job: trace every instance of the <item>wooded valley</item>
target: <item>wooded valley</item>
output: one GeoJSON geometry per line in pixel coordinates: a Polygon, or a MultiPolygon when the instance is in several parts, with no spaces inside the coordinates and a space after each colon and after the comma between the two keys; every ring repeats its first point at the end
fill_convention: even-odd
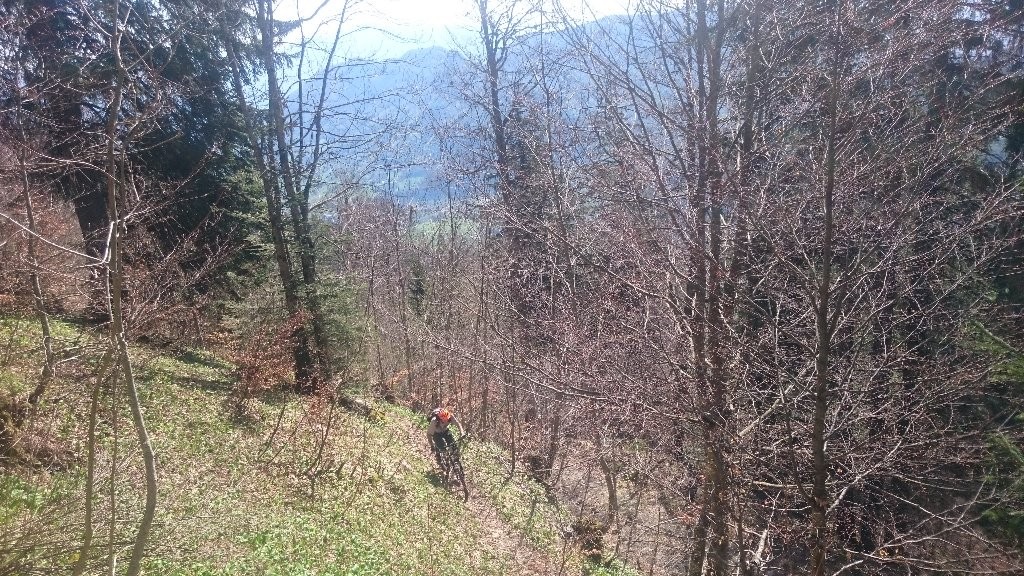
{"type": "Polygon", "coordinates": [[[296,7],[268,0],[0,0],[0,574],[683,574],[697,576],[1023,574],[1024,566],[1024,2],[1009,0],[636,0],[623,14],[585,21],[544,0],[464,0],[475,23],[475,41],[385,59],[353,55],[351,20],[374,0],[333,0],[296,7]],[[473,436],[466,452],[470,504],[438,488],[425,438],[426,417],[435,406],[448,406],[473,436]],[[444,537],[435,524],[463,527],[444,537]]]}

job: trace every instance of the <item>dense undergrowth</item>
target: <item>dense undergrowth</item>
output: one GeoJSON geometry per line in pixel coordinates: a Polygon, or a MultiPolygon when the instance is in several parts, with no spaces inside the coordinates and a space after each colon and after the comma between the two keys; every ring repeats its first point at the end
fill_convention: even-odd
{"type": "MultiPolygon", "coordinates": [[[[568,520],[534,483],[506,476],[502,452],[492,445],[475,441],[466,456],[474,497],[468,505],[442,490],[427,455],[421,417],[401,407],[381,404],[366,417],[347,412],[328,401],[279,392],[260,398],[249,418],[239,419],[231,406],[232,366],[210,353],[194,350],[174,353],[137,346],[133,350],[142,402],[158,456],[159,506],[145,566],[146,574],[191,575],[264,574],[271,575],[525,574],[524,555],[555,573],[606,572],[604,568],[584,567],[578,553],[562,539],[561,528],[568,520]],[[480,511],[490,510],[498,524],[480,511]]],[[[67,572],[78,557],[84,516],[86,444],[92,371],[100,351],[101,336],[72,321],[56,320],[54,326],[63,361],[55,381],[18,440],[30,446],[46,446],[63,455],[47,465],[30,459],[3,462],[0,472],[0,575],[67,572]]],[[[94,523],[98,548],[90,557],[90,570],[100,571],[111,558],[125,563],[141,507],[141,465],[123,395],[104,387],[99,400],[94,523]]],[[[24,395],[34,382],[41,361],[37,327],[29,318],[0,316],[0,400],[6,403],[24,395]]]]}

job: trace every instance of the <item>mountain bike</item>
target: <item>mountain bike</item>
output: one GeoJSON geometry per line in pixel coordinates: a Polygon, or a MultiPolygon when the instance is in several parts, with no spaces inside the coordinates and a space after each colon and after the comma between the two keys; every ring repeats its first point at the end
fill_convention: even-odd
{"type": "Polygon", "coordinates": [[[461,450],[468,441],[468,434],[463,436],[454,444],[449,444],[439,452],[439,462],[441,466],[441,482],[445,489],[457,495],[461,492],[464,502],[469,500],[469,490],[461,460],[461,450]]]}

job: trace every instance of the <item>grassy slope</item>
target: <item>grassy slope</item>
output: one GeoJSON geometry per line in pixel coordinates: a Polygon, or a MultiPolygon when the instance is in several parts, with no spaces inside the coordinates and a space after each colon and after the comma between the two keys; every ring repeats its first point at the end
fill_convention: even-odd
{"type": "MultiPolygon", "coordinates": [[[[494,574],[580,572],[579,560],[571,553],[562,559],[565,549],[557,534],[558,512],[545,502],[540,488],[521,479],[505,480],[498,450],[482,443],[466,454],[475,498],[467,506],[439,488],[426,455],[422,419],[403,409],[386,406],[367,420],[285,393],[256,407],[263,417],[249,423],[231,419],[226,397],[232,383],[231,366],[209,355],[194,352],[173,358],[136,346],[134,353],[145,412],[158,455],[159,509],[146,567],[149,574],[321,574],[325,575],[422,574],[494,574]],[[327,446],[317,459],[317,438],[329,417],[333,419],[327,446]]],[[[64,472],[0,468],[0,573],[47,573],[66,569],[77,556],[74,548],[81,531],[87,391],[87,359],[96,352],[85,352],[79,371],[61,367],[66,377],[47,394],[50,402],[35,421],[45,423],[37,430],[77,449],[79,464],[64,472]]],[[[110,515],[110,469],[116,470],[113,494],[117,507],[115,529],[119,562],[126,563],[132,531],[141,508],[141,468],[124,400],[103,396],[97,533],[105,543],[110,515]],[[116,448],[112,430],[121,431],[116,448]]],[[[25,393],[38,365],[37,332],[32,322],[1,317],[0,345],[9,345],[6,356],[0,350],[0,394],[25,393]]],[[[79,327],[62,322],[57,325],[62,344],[90,342],[79,327]]]]}

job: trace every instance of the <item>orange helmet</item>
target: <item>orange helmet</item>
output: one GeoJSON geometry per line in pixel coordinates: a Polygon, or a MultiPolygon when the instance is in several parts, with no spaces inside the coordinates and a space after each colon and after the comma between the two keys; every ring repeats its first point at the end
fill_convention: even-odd
{"type": "Polygon", "coordinates": [[[442,423],[447,423],[451,420],[452,416],[451,412],[444,408],[437,408],[433,410],[432,415],[437,417],[442,423]]]}

